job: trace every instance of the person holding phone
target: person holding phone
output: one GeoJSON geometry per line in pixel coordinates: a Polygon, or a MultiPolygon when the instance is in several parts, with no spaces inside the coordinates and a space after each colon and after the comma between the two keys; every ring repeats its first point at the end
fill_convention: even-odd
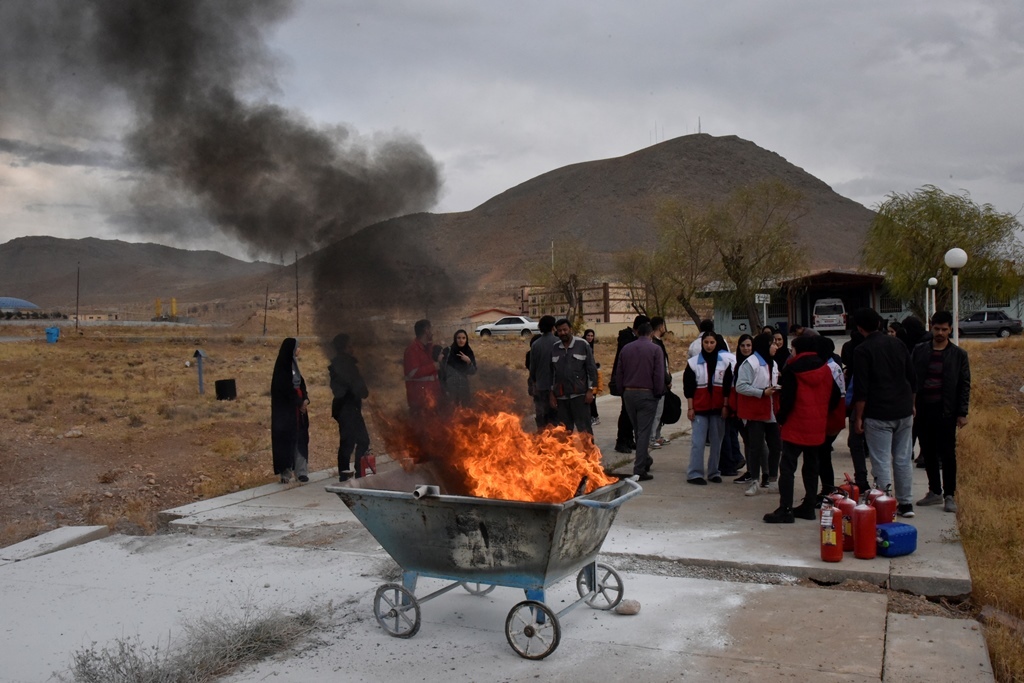
{"type": "Polygon", "coordinates": [[[779,406],[779,369],[774,360],[774,345],[772,335],[762,332],[752,342],[752,353],[738,366],[735,386],[737,415],[746,425],[747,496],[757,495],[761,487],[768,488],[770,476],[777,478],[781,451],[781,439],[776,416],[779,406]]]}
{"type": "Polygon", "coordinates": [[[468,333],[464,329],[460,329],[455,332],[452,345],[444,349],[441,366],[444,387],[449,398],[456,405],[464,406],[469,404],[471,400],[469,377],[477,372],[477,365],[474,353],[468,342],[468,333]]]}

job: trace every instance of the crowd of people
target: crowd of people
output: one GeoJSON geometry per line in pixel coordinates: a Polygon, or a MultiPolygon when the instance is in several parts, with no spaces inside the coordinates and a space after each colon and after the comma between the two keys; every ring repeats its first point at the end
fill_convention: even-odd
{"type": "MultiPolygon", "coordinates": [[[[914,517],[912,478],[914,440],[920,441],[920,465],[927,470],[929,491],[916,505],[942,505],[946,511],[956,512],[956,431],[967,424],[970,390],[968,353],[951,342],[952,316],[943,310],[932,315],[929,328],[912,316],[901,324],[884,321],[873,309],[863,308],[853,314],[855,330],[838,354],[833,340],[796,324],[790,328],[791,342],[783,332],[766,325],[756,336],[740,335],[734,353],[709,319],[699,325],[699,336],[689,347],[681,384],[692,435],[685,482],[699,486],[722,483],[725,476],[744,486],[745,496],[778,493],[779,506],[763,516],[766,523],[792,523],[795,518],[815,519],[815,510],[837,484],[831,456],[835,439],[846,428],[856,484],[862,492],[869,489],[868,466],[874,487],[893,490],[901,517],[914,517]],[[806,495],[797,505],[793,497],[798,464],[806,495]]],[[[608,390],[620,399],[615,451],[633,454],[632,472],[640,481],[652,480],[653,452],[667,444],[661,428],[678,420],[682,402],[673,392],[668,352],[662,339],[667,328],[664,318],[638,315],[632,326],[619,332],[608,390]]],[[[570,320],[543,316],[525,359],[537,431],[561,424],[567,431],[592,434],[598,415],[595,401],[601,382],[593,348],[594,330],[575,336],[570,320]]],[[[407,402],[412,416],[426,417],[442,406],[468,406],[473,401],[469,378],[477,372],[477,361],[465,330],[457,330],[449,347],[434,345],[431,321],[422,319],[414,324],[415,338],[404,351],[403,368],[407,402]]],[[[271,382],[273,463],[281,482],[308,481],[308,392],[298,365],[299,344],[291,337],[282,343],[271,382]]],[[[351,350],[348,335],[340,334],[333,341],[334,355],[329,366],[333,416],[339,428],[338,467],[341,482],[359,473],[371,441],[361,411],[369,392],[351,350]]]]}

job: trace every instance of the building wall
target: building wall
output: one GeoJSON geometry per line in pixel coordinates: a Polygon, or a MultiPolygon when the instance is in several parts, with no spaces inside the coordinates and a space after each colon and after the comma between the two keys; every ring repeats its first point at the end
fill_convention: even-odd
{"type": "MultiPolygon", "coordinates": [[[[629,287],[615,283],[603,283],[599,285],[585,287],[581,291],[583,301],[582,308],[582,316],[585,323],[592,327],[592,323],[631,323],[637,312],[632,308],[629,287]]],[[[534,286],[527,285],[521,288],[521,306],[522,314],[537,319],[544,315],[552,315],[556,317],[564,317],[568,311],[565,298],[561,293],[534,286]]]]}

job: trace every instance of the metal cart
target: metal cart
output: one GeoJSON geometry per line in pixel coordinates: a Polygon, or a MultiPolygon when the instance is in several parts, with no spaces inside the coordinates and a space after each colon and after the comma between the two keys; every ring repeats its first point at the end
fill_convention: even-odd
{"type": "Polygon", "coordinates": [[[359,488],[342,485],[328,486],[326,490],[339,496],[359,520],[403,570],[403,584],[390,583],[379,587],[374,598],[374,613],[379,624],[394,637],[412,638],[421,626],[420,605],[459,586],[478,596],[489,593],[497,585],[524,589],[527,599],[515,605],[506,617],[505,632],[511,649],[526,659],[543,659],[558,647],[561,631],[558,619],[582,603],[597,609],[610,610],[620,603],[623,595],[623,580],[613,568],[595,560],[621,504],[642,492],[640,485],[628,478],[558,504],[521,502],[441,494],[437,486],[420,486],[411,492],[372,488],[374,476],[361,481],[359,488]],[[579,599],[557,613],[545,603],[545,589],[574,572],[579,599]],[[419,575],[453,582],[427,595],[418,597],[414,593],[419,575]]]}

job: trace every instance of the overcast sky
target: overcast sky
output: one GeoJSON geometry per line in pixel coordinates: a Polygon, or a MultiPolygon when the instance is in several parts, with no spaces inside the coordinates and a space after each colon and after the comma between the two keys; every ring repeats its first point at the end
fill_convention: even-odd
{"type": "MultiPolygon", "coordinates": [[[[317,126],[345,123],[368,137],[400,131],[415,137],[442,166],[444,185],[435,212],[468,210],[508,188],[566,164],[627,154],[658,141],[697,132],[738,136],[779,154],[829,184],[836,192],[873,208],[888,192],[906,192],[926,184],[970,192],[973,199],[1016,214],[1024,202],[1024,3],[953,0],[830,2],[818,0],[743,0],[711,2],[542,2],[486,3],[468,0],[306,0],[267,34],[278,63],[275,87],[255,95],[301,113],[317,126]]],[[[52,121],[0,121],[0,241],[29,234],[140,239],[124,216],[132,184],[117,141],[131,116],[115,93],[96,93],[109,99],[109,115],[70,136],[52,121]]],[[[228,238],[215,234],[187,238],[144,237],[188,248],[214,247],[238,255],[245,252],[228,238]]]]}

